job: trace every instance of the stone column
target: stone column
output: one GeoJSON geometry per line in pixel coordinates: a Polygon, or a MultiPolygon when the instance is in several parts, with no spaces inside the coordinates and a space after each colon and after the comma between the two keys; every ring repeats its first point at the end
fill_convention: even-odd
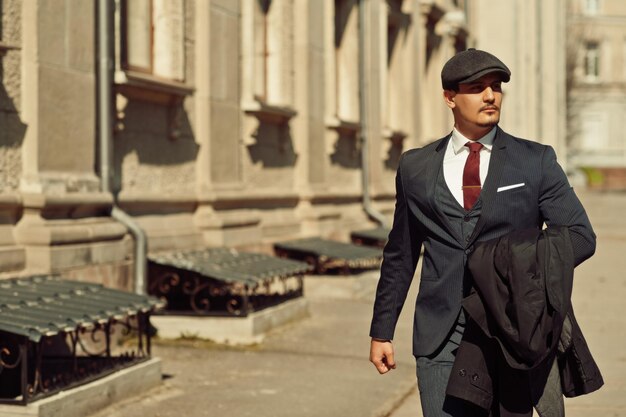
{"type": "Polygon", "coordinates": [[[242,37],[246,38],[249,28],[241,17],[243,7],[254,6],[253,2],[244,2],[225,0],[195,1],[195,106],[194,123],[196,140],[200,146],[196,170],[199,205],[194,215],[194,224],[201,231],[204,243],[212,246],[249,244],[260,241],[261,236],[259,216],[242,202],[245,197],[242,169],[242,118],[240,101],[242,86],[252,74],[245,72],[246,65],[242,61],[242,37]]]}
{"type": "Polygon", "coordinates": [[[444,31],[445,27],[441,22],[446,11],[434,2],[420,2],[420,9],[421,13],[420,26],[424,34],[422,38],[423,57],[424,61],[423,65],[424,71],[422,79],[423,86],[421,100],[423,104],[420,109],[423,121],[421,142],[424,144],[429,143],[441,137],[446,133],[451,130],[452,126],[448,121],[448,114],[449,110],[445,105],[442,97],[442,93],[440,73],[443,65],[449,57],[449,53],[444,31]]]}
{"type": "Polygon", "coordinates": [[[94,170],[95,162],[95,91],[94,36],[95,31],[94,6],[91,2],[72,1],[64,2],[40,2],[33,0],[24,0],[23,5],[22,25],[23,29],[23,118],[28,127],[24,141],[23,170],[20,190],[25,193],[63,194],[70,192],[98,192],[99,182],[94,170]]]}
{"type": "Polygon", "coordinates": [[[382,93],[384,105],[381,109],[383,113],[383,138],[380,151],[382,166],[381,188],[378,197],[386,199],[389,203],[395,195],[395,175],[401,153],[411,147],[409,141],[416,144],[414,127],[418,124],[415,110],[418,106],[419,97],[418,82],[418,67],[414,64],[415,56],[418,52],[414,33],[418,29],[419,19],[413,20],[412,8],[413,4],[396,0],[388,2],[385,13],[383,38],[385,42],[383,74],[382,93]]]}
{"type": "Polygon", "coordinates": [[[0,272],[20,270],[25,267],[25,251],[16,244],[13,234],[14,226],[21,215],[21,198],[18,191],[22,168],[21,159],[22,149],[26,126],[21,117],[21,60],[22,40],[20,23],[22,10],[20,1],[10,0],[2,3],[0,32],[0,272]]]}
{"type": "Polygon", "coordinates": [[[20,187],[24,211],[15,231],[16,241],[26,249],[26,266],[28,270],[49,272],[64,271],[71,269],[88,269],[81,278],[123,287],[128,285],[128,243],[125,228],[107,216],[113,196],[99,192],[99,180],[95,172],[96,138],[95,110],[96,112],[94,49],[95,21],[94,2],[75,0],[60,2],[42,2],[34,0],[25,0],[22,4],[22,29],[23,37],[22,78],[23,121],[27,126],[22,153],[23,166],[20,187]],[[108,265],[98,268],[95,264],[108,265]]]}
{"type": "Polygon", "coordinates": [[[371,0],[360,3],[365,9],[365,21],[362,28],[365,38],[363,54],[366,68],[364,75],[365,79],[365,91],[360,91],[365,97],[365,108],[366,120],[365,133],[369,150],[369,181],[372,197],[376,198],[379,194],[383,194],[386,188],[383,177],[381,150],[384,149],[382,140],[384,103],[382,84],[384,80],[386,67],[387,11],[386,2],[381,0],[371,0]]]}
{"type": "Polygon", "coordinates": [[[326,188],[325,180],[328,178],[326,141],[328,134],[325,117],[325,112],[330,99],[327,95],[330,71],[325,67],[330,63],[324,58],[331,52],[326,48],[333,48],[332,39],[333,35],[334,8],[332,0],[326,0],[317,2],[295,2],[294,18],[298,20],[295,29],[295,104],[299,114],[292,121],[296,151],[299,156],[296,166],[294,185],[300,196],[297,209],[297,214],[301,222],[301,232],[305,235],[316,235],[320,233],[319,222],[322,215],[312,202],[319,191],[326,188]]]}
{"type": "Polygon", "coordinates": [[[402,110],[407,136],[402,145],[403,151],[420,146],[421,137],[422,115],[420,109],[424,104],[421,99],[421,91],[423,88],[421,81],[423,73],[424,63],[424,45],[423,41],[424,29],[421,25],[421,16],[419,4],[419,0],[414,0],[408,3],[408,7],[406,12],[410,20],[406,34],[406,38],[402,38],[403,50],[405,57],[403,63],[404,67],[403,72],[406,87],[400,94],[407,104],[402,110]]]}

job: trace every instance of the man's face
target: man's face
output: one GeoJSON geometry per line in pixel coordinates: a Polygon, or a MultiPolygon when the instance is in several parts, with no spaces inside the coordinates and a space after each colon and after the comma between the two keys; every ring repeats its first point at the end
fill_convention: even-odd
{"type": "Polygon", "coordinates": [[[486,75],[475,81],[469,83],[459,84],[459,91],[456,92],[449,90],[444,91],[444,96],[446,103],[453,111],[455,119],[455,125],[460,132],[470,139],[477,139],[481,137],[499,122],[502,101],[501,76],[496,73],[486,75]]]}

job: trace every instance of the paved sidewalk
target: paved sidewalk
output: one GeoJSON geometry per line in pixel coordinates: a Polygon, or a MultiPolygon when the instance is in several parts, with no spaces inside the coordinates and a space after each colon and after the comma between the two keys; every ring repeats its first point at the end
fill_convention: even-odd
{"type": "Polygon", "coordinates": [[[346,277],[306,277],[305,289],[310,305],[310,318],[292,324],[270,334],[262,345],[239,348],[230,348],[199,341],[167,342],[158,340],[153,349],[154,355],[163,359],[164,385],[141,396],[109,407],[93,417],[133,417],[137,416],[174,417],[226,416],[235,417],[322,417],[365,417],[386,416],[401,403],[415,385],[413,358],[410,351],[412,309],[408,308],[403,314],[397,330],[398,370],[381,377],[368,361],[369,349],[368,331],[378,270],[356,276],[346,277]]]}
{"type": "Polygon", "coordinates": [[[566,409],[568,417],[609,417],[626,416],[626,310],[626,200],[626,194],[611,194],[589,193],[581,196],[598,237],[596,254],[576,269],[573,300],[576,315],[592,352],[604,376],[605,384],[597,393],[566,400],[566,409]]]}
{"type": "MultiPolygon", "coordinates": [[[[369,339],[367,335],[372,308],[373,295],[378,271],[350,277],[306,277],[306,292],[310,305],[311,317],[270,334],[262,345],[243,348],[228,348],[198,341],[160,342],[154,348],[154,355],[163,358],[164,385],[137,398],[100,410],[94,417],[132,417],[136,416],[173,417],[227,416],[232,417],[420,417],[419,402],[415,387],[414,362],[411,352],[412,305],[416,295],[417,281],[413,284],[396,333],[397,369],[381,377],[368,361],[369,339]]],[[[598,249],[596,255],[576,270],[574,301],[577,316],[592,351],[605,377],[606,385],[598,393],[566,401],[567,417],[603,417],[626,416],[626,332],[623,328],[626,322],[622,307],[626,302],[626,195],[606,194],[586,194],[582,196],[598,235],[598,249]]]]}

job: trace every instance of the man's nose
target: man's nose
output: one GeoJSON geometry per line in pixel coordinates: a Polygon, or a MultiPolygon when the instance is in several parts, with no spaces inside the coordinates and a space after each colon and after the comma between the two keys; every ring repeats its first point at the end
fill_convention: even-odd
{"type": "Polygon", "coordinates": [[[483,97],[484,101],[489,102],[491,102],[495,100],[495,96],[492,88],[491,87],[487,87],[483,92],[483,97]]]}

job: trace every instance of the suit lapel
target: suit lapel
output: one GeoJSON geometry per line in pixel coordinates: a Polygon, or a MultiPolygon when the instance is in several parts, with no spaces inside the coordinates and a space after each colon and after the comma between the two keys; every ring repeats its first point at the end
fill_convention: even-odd
{"type": "Polygon", "coordinates": [[[449,219],[441,209],[440,206],[436,200],[436,188],[439,175],[443,175],[441,171],[443,168],[443,161],[449,140],[450,140],[451,134],[435,148],[435,155],[431,158],[429,158],[427,172],[432,174],[432,176],[429,180],[427,185],[428,189],[427,196],[430,208],[435,214],[444,228],[453,239],[451,242],[463,246],[462,237],[456,233],[449,219]]]}
{"type": "Polygon", "coordinates": [[[498,127],[489,164],[489,168],[487,177],[481,193],[482,205],[482,209],[480,217],[470,238],[469,244],[473,243],[484,227],[485,223],[490,217],[491,213],[494,208],[492,204],[497,192],[497,187],[500,182],[501,175],[506,164],[507,156],[506,148],[507,140],[506,134],[498,127]]]}

